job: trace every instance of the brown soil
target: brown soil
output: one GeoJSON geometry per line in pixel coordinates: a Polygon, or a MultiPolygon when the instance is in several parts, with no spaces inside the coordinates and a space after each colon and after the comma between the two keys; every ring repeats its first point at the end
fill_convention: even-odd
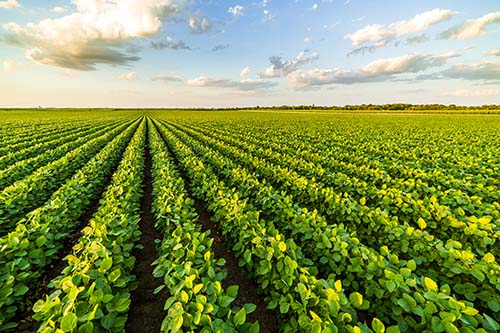
{"type": "Polygon", "coordinates": [[[163,310],[166,299],[165,293],[154,294],[154,289],[160,286],[162,281],[153,276],[154,267],[151,265],[157,256],[155,239],[161,239],[161,236],[154,226],[155,220],[152,211],[152,183],[151,166],[152,164],[149,146],[149,141],[147,138],[145,153],[145,166],[144,193],[141,204],[142,208],[142,212],[140,224],[140,229],[142,233],[139,243],[144,248],[134,250],[133,254],[136,259],[136,264],[132,272],[137,278],[138,288],[133,291],[131,297],[132,302],[128,314],[128,318],[126,328],[126,332],[136,333],[137,332],[160,332],[161,325],[165,315],[163,310]]]}

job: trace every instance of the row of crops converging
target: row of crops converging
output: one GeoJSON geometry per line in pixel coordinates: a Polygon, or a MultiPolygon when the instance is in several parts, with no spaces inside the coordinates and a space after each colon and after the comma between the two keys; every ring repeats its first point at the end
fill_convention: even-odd
{"type": "Polygon", "coordinates": [[[148,315],[159,317],[158,330],[169,332],[266,332],[271,329],[288,332],[500,332],[500,183],[500,144],[498,136],[450,120],[440,132],[442,119],[416,120],[433,127],[403,124],[400,119],[352,127],[352,119],[317,119],[257,117],[251,115],[222,117],[169,115],[142,115],[132,114],[114,117],[31,122],[23,121],[0,125],[0,331],[81,332],[119,332],[136,330],[134,307],[141,306],[136,298],[151,295],[159,305],[148,315]],[[151,273],[155,288],[141,288],[145,278],[138,271],[144,240],[146,222],[155,232],[151,273]],[[236,273],[251,282],[259,301],[254,304],[242,296],[236,273]],[[221,241],[229,251],[218,251],[216,243],[221,241]],[[271,315],[277,323],[276,327],[268,322],[271,315]]]}

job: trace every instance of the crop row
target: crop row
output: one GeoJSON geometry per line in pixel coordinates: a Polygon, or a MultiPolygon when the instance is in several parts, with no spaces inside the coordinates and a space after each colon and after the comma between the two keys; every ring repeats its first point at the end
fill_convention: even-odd
{"type": "Polygon", "coordinates": [[[116,126],[95,127],[85,131],[79,132],[69,137],[56,140],[57,141],[62,140],[61,142],[57,142],[55,146],[49,148],[44,151],[40,151],[36,156],[30,158],[27,156],[6,168],[0,171],[0,190],[1,190],[17,181],[22,179],[35,171],[39,168],[62,157],[70,151],[93,139],[101,136],[107,132],[119,126],[115,125],[116,126]]]}
{"type": "MultiPolygon", "coordinates": [[[[393,219],[389,219],[386,214],[382,214],[343,196],[312,182],[303,182],[301,178],[284,168],[277,167],[216,140],[208,138],[196,132],[185,130],[208,146],[223,152],[225,156],[231,156],[241,164],[264,176],[265,183],[278,184],[278,190],[286,190],[292,200],[299,203],[307,203],[309,207],[318,208],[319,213],[327,217],[329,223],[345,223],[348,229],[354,225],[359,238],[376,248],[387,247],[391,254],[412,258],[416,263],[415,272],[423,276],[428,276],[439,282],[454,286],[455,292],[463,295],[471,301],[475,301],[486,309],[490,309],[495,317],[500,307],[500,297],[496,291],[499,285],[500,267],[491,253],[485,254],[483,258],[478,258],[471,252],[463,249],[459,242],[451,240],[445,243],[433,237],[423,230],[419,230],[393,219]]],[[[275,203],[284,202],[267,208],[264,203],[262,211],[273,215],[285,224],[289,222],[287,209],[292,209],[292,205],[277,192],[269,195],[275,203]],[[284,207],[281,211],[275,207],[284,207]]],[[[254,184],[244,191],[254,192],[254,197],[261,198],[261,194],[254,184]]],[[[301,207],[297,205],[295,211],[300,211],[301,207]]],[[[244,179],[248,183],[252,184],[250,179],[244,179]]],[[[208,156],[215,156],[211,152],[208,156]]],[[[215,169],[220,170],[221,165],[215,169]]]]}
{"type": "MultiPolygon", "coordinates": [[[[257,143],[261,150],[267,150],[263,147],[273,148],[272,151],[276,151],[275,145],[279,145],[278,151],[287,153],[292,156],[306,156],[309,164],[309,173],[323,175],[327,173],[345,173],[349,176],[358,178],[368,183],[381,186],[390,184],[390,187],[400,188],[421,182],[427,185],[421,192],[411,189],[412,194],[416,198],[429,196],[433,194],[448,194],[455,195],[463,193],[480,200],[491,203],[497,201],[500,195],[498,186],[494,186],[496,177],[493,176],[498,170],[491,158],[493,154],[490,153],[488,163],[481,163],[491,176],[483,176],[477,172],[467,175],[463,171],[470,163],[458,162],[441,169],[439,165],[423,168],[417,164],[410,165],[404,155],[416,151],[423,150],[418,147],[408,151],[403,150],[392,144],[386,147],[388,139],[381,136],[375,141],[385,145],[374,150],[371,146],[370,137],[363,138],[366,134],[349,137],[342,133],[324,133],[317,135],[318,139],[294,132],[274,133],[275,137],[283,137],[287,139],[285,146],[282,140],[268,140],[268,133],[260,133],[254,128],[245,130],[232,126],[224,132],[227,137],[240,137],[242,142],[257,143]],[[240,133],[245,133],[243,138],[240,133]],[[352,151],[355,146],[357,151],[352,151]],[[325,141],[326,136],[329,140],[325,141]]],[[[482,152],[476,148],[472,157],[477,159],[482,152]]],[[[213,128],[213,124],[207,129],[221,132],[221,128],[213,128]]],[[[442,148],[449,150],[448,143],[442,148]]],[[[429,149],[425,149],[427,155],[431,153],[429,149]]],[[[443,161],[446,157],[442,157],[438,160],[443,161]]],[[[428,155],[421,158],[429,159],[428,155]]],[[[454,155],[460,155],[459,151],[454,155]]],[[[410,136],[411,140],[416,140],[410,136]]]]}
{"type": "MultiPolygon", "coordinates": [[[[229,123],[224,127],[236,133],[254,133],[263,137],[268,136],[271,131],[274,139],[284,137],[295,148],[306,155],[312,152],[323,153],[327,156],[334,154],[335,161],[342,161],[360,166],[383,167],[384,174],[388,173],[395,176],[405,174],[405,170],[417,177],[421,171],[427,171],[431,174],[438,175],[446,181],[450,175],[459,175],[458,179],[472,179],[476,182],[482,179],[498,183],[495,176],[499,159],[494,153],[495,145],[499,141],[494,131],[481,131],[481,138],[475,129],[463,136],[464,128],[452,126],[448,121],[443,124],[426,124],[426,128],[405,124],[403,120],[390,125],[383,120],[375,125],[371,118],[370,125],[363,123],[344,122],[331,129],[324,125],[315,123],[316,127],[311,130],[306,123],[300,125],[286,126],[291,124],[284,121],[273,124],[270,128],[263,128],[251,123],[229,123]],[[356,155],[351,156],[352,149],[356,149],[356,155]],[[413,170],[417,171],[414,175],[413,170]]],[[[486,128],[483,123],[479,129],[486,128]]]]}
{"type": "Polygon", "coordinates": [[[10,231],[23,216],[31,210],[39,206],[45,202],[55,190],[59,187],[79,169],[82,167],[114,137],[126,128],[130,126],[130,121],[110,131],[106,131],[100,136],[84,143],[75,149],[67,153],[62,157],[38,169],[30,175],[5,188],[0,194],[0,235],[10,231]]]}
{"type": "Polygon", "coordinates": [[[67,265],[59,276],[48,285],[55,290],[34,304],[35,319],[41,321],[40,332],[52,332],[57,329],[67,332],[75,331],[90,333],[96,331],[121,332],[124,328],[130,303],[130,292],[134,278],[131,272],[136,259],[130,254],[141,234],[138,225],[140,217],[140,200],[142,196],[142,182],[144,170],[144,147],[146,136],[146,120],[143,119],[126,150],[111,183],[102,197],[99,208],[82,232],[82,236],[73,247],[73,252],[66,257],[67,265]]]}
{"type": "Polygon", "coordinates": [[[151,120],[149,126],[149,144],[151,148],[153,183],[153,210],[156,220],[156,226],[164,236],[157,249],[158,257],[155,263],[154,276],[162,279],[164,283],[157,291],[165,289],[169,295],[164,308],[167,313],[162,325],[162,331],[172,332],[182,328],[183,331],[202,332],[259,332],[259,323],[246,323],[246,315],[255,309],[255,305],[249,303],[240,309],[231,305],[237,296],[238,286],[229,286],[226,290],[221,286],[228,272],[224,268],[224,259],[217,259],[211,247],[213,241],[208,231],[202,232],[197,222],[198,216],[194,208],[192,199],[187,196],[183,179],[179,176],[167,147],[151,120]]]}
{"type": "Polygon", "coordinates": [[[104,187],[110,175],[119,163],[121,156],[138,124],[137,120],[113,139],[82,168],[75,173],[67,182],[56,191],[44,205],[32,211],[16,225],[15,229],[4,236],[0,238],[0,328],[11,327],[16,324],[8,322],[15,314],[25,310],[28,305],[25,296],[33,285],[42,275],[47,267],[57,259],[64,246],[64,240],[74,233],[78,227],[80,218],[98,196],[104,187]]]}
{"type": "MultiPolygon", "coordinates": [[[[415,227],[426,229],[432,234],[444,240],[452,239],[460,241],[463,246],[481,255],[485,255],[490,251],[496,255],[498,247],[494,245],[500,235],[500,226],[495,226],[494,221],[500,219],[500,204],[496,202],[492,203],[482,202],[478,196],[472,197],[456,191],[442,191],[432,190],[427,183],[416,181],[406,181],[396,179],[382,183],[379,187],[358,178],[344,174],[345,169],[336,169],[334,173],[320,169],[321,163],[315,163],[313,168],[310,161],[314,160],[315,154],[306,154],[308,161],[304,161],[300,156],[283,153],[284,149],[283,145],[270,143],[268,149],[263,149],[263,142],[252,144],[246,136],[241,135],[230,135],[226,133],[214,136],[220,140],[227,141],[241,150],[251,152],[254,156],[264,158],[275,165],[271,166],[279,169],[284,168],[297,172],[296,178],[300,179],[302,189],[309,189],[314,186],[326,190],[330,188],[334,191],[346,193],[351,200],[361,202],[363,206],[374,209],[378,208],[387,212],[392,216],[397,216],[398,222],[407,223],[415,227]]],[[[318,202],[323,202],[324,198],[309,194],[306,199],[313,198],[318,202]]],[[[210,133],[212,137],[218,130],[201,130],[202,133],[210,133]]],[[[200,132],[200,128],[196,127],[195,131],[200,132]]]]}
{"type": "Polygon", "coordinates": [[[44,139],[48,137],[63,137],[69,133],[75,132],[75,128],[86,126],[84,123],[67,122],[69,123],[51,124],[42,128],[34,128],[33,130],[23,134],[12,133],[11,137],[2,140],[2,144],[0,147],[0,155],[8,154],[13,151],[17,151],[31,147],[33,143],[44,139]]]}
{"type": "Polygon", "coordinates": [[[131,313],[136,313],[135,297],[153,291],[142,285],[141,253],[146,253],[159,287],[154,290],[161,300],[157,312],[163,320],[161,332],[259,332],[259,323],[246,319],[257,307],[252,304],[241,305],[237,285],[228,286],[225,259],[216,256],[211,233],[203,229],[214,222],[248,278],[255,282],[267,308],[276,314],[282,332],[396,333],[401,332],[467,332],[492,333],[500,330],[500,253],[498,247],[500,213],[497,146],[498,138],[476,130],[485,127],[472,119],[468,128],[435,117],[435,123],[415,118],[430,127],[372,118],[369,124],[356,117],[338,117],[290,115],[195,113],[163,112],[156,117],[117,112],[104,119],[77,117],[57,123],[47,120],[13,122],[0,128],[0,330],[17,328],[17,321],[29,314],[40,324],[39,332],[123,332],[131,313]],[[211,222],[200,224],[198,213],[200,201],[211,216],[211,222]],[[153,219],[160,238],[153,243],[150,230],[140,230],[153,219]],[[151,197],[152,212],[141,212],[148,206],[151,197]],[[150,257],[155,242],[156,258],[150,257]]]}
{"type": "Polygon", "coordinates": [[[45,136],[37,140],[32,140],[30,146],[23,149],[12,150],[8,153],[0,156],[0,170],[8,167],[17,162],[39,155],[39,154],[56,147],[67,142],[88,134],[92,133],[92,130],[97,131],[103,128],[112,126],[112,124],[104,123],[95,125],[95,124],[83,126],[79,128],[75,128],[63,133],[57,133],[54,135],[45,136]]]}
{"type": "MultiPolygon", "coordinates": [[[[316,278],[316,269],[311,266],[312,262],[303,255],[300,249],[291,238],[287,238],[273,227],[272,223],[259,218],[259,213],[253,206],[248,204],[235,189],[231,189],[213,173],[212,168],[199,160],[189,147],[185,145],[160,125],[160,131],[178,158],[180,163],[190,179],[194,195],[207,201],[207,209],[213,212],[215,218],[220,225],[223,234],[231,243],[236,256],[240,258],[240,264],[258,283],[262,292],[266,294],[266,302],[271,309],[279,309],[282,330],[286,332],[308,331],[319,332],[361,332],[360,325],[366,331],[370,331],[369,327],[359,322],[356,307],[365,309],[366,303],[356,294],[349,298],[344,294],[341,281],[332,279],[325,280],[316,278]]],[[[374,330],[381,332],[382,323],[377,319],[373,319],[374,330]]],[[[388,331],[394,331],[394,327],[388,331]]]]}
{"type": "MultiPolygon", "coordinates": [[[[429,284],[434,286],[435,282],[427,277],[419,278],[410,272],[416,268],[415,262],[400,261],[396,255],[390,253],[386,247],[381,255],[359,244],[358,240],[350,237],[344,230],[328,223],[314,212],[309,212],[292,203],[269,186],[251,177],[254,177],[235,165],[231,169],[231,162],[208,148],[198,145],[191,141],[189,145],[196,148],[200,158],[209,162],[214,170],[218,170],[219,174],[248,197],[251,203],[257,207],[278,225],[288,231],[287,235],[293,236],[302,246],[304,251],[316,263],[321,262],[331,269],[326,273],[335,273],[344,278],[344,283],[353,289],[364,293],[373,303],[369,310],[385,321],[398,317],[401,330],[421,329],[427,325],[435,325],[440,318],[434,315],[439,310],[443,316],[447,311],[450,315],[444,321],[451,321],[460,326],[459,317],[464,316],[477,315],[478,311],[472,308],[472,303],[457,300],[450,296],[449,286],[443,285],[440,291],[447,301],[441,301],[429,292],[429,284]],[[341,246],[331,248],[332,244],[345,244],[341,246]],[[406,297],[406,302],[400,300],[406,297]]],[[[476,319],[476,324],[483,319],[479,315],[476,319]]],[[[490,327],[486,322],[485,327],[490,327]]]]}

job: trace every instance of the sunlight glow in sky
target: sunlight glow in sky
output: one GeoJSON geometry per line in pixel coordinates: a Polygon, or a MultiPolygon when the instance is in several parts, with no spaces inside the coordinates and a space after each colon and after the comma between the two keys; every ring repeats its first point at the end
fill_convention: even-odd
{"type": "Polygon", "coordinates": [[[423,0],[419,1],[317,0],[280,1],[276,0],[233,1],[133,0],[74,0],[68,1],[0,0],[0,107],[182,107],[239,106],[299,104],[334,105],[371,103],[389,103],[500,104],[500,3],[496,0],[423,0]]]}

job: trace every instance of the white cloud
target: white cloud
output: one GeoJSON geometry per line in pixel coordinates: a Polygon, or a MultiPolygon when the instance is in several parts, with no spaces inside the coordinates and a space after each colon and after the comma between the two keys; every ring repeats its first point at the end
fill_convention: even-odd
{"type": "Polygon", "coordinates": [[[442,55],[425,55],[411,54],[393,58],[381,59],[375,61],[361,68],[359,72],[370,75],[378,75],[382,74],[389,75],[398,74],[408,72],[415,73],[426,69],[432,67],[440,66],[445,64],[449,58],[456,57],[459,55],[453,51],[442,55]]]}
{"type": "Polygon", "coordinates": [[[192,32],[197,33],[202,33],[211,32],[213,28],[213,23],[211,20],[199,13],[193,13],[188,19],[188,25],[192,32]]]}
{"type": "Polygon", "coordinates": [[[304,38],[304,42],[307,43],[311,42],[312,40],[313,39],[309,36],[307,36],[304,38]]]}
{"type": "Polygon", "coordinates": [[[490,50],[489,50],[482,52],[483,55],[490,56],[500,56],[500,49],[492,49],[490,50]]]}
{"type": "Polygon", "coordinates": [[[243,16],[245,13],[245,7],[244,7],[240,5],[235,5],[237,6],[231,7],[228,9],[228,13],[230,14],[234,17],[243,16]]]}
{"type": "Polygon", "coordinates": [[[269,0],[263,0],[257,3],[253,3],[254,6],[261,7],[267,7],[269,3],[269,0]]]}
{"type": "Polygon", "coordinates": [[[451,91],[443,93],[444,96],[459,97],[480,97],[499,96],[500,94],[500,89],[486,88],[485,89],[473,90],[468,90],[466,89],[451,91]]]}
{"type": "Polygon", "coordinates": [[[6,9],[17,8],[21,7],[21,5],[16,1],[18,0],[6,0],[4,1],[0,1],[0,8],[6,9]]]}
{"type": "Polygon", "coordinates": [[[223,88],[234,89],[242,91],[248,91],[262,89],[266,89],[278,85],[275,83],[260,79],[245,79],[238,81],[222,78],[201,76],[199,77],[188,81],[185,83],[189,86],[196,87],[223,88]]]}
{"type": "Polygon", "coordinates": [[[446,31],[442,35],[442,37],[450,39],[471,39],[476,38],[484,34],[486,27],[492,24],[496,24],[500,23],[500,12],[493,12],[485,15],[479,18],[466,20],[465,22],[458,26],[452,28],[446,31]]]}
{"type": "Polygon", "coordinates": [[[263,21],[265,22],[272,21],[276,18],[275,17],[271,12],[270,10],[266,9],[265,8],[263,12],[264,16],[263,21]]]}
{"type": "Polygon", "coordinates": [[[12,35],[7,39],[12,43],[26,49],[25,55],[29,59],[42,64],[85,71],[94,70],[96,64],[107,64],[122,65],[140,58],[125,54],[117,48],[125,46],[133,39],[151,36],[160,31],[164,21],[180,11],[181,2],[174,0],[125,0],[116,2],[109,0],[72,0],[77,8],[77,12],[55,19],[47,19],[37,23],[30,23],[24,26],[14,23],[3,24],[3,28],[12,35]]]}
{"type": "Polygon", "coordinates": [[[313,5],[311,8],[312,11],[316,11],[318,8],[318,4],[316,3],[314,4],[313,5]]]}
{"type": "Polygon", "coordinates": [[[56,6],[51,9],[51,12],[59,14],[66,12],[66,9],[60,6],[56,6]]]}
{"type": "Polygon", "coordinates": [[[11,73],[15,71],[16,69],[16,67],[14,63],[10,60],[7,59],[3,61],[3,71],[7,73],[11,73]]]}
{"type": "Polygon", "coordinates": [[[337,20],[337,21],[330,24],[324,24],[323,27],[325,29],[333,30],[334,29],[342,23],[342,20],[337,20]]]}
{"type": "Polygon", "coordinates": [[[373,42],[395,38],[400,36],[425,30],[430,26],[447,20],[457,14],[451,10],[435,9],[417,15],[413,18],[409,20],[404,20],[385,25],[375,24],[369,25],[351,34],[345,35],[344,38],[351,40],[353,45],[356,46],[369,42],[373,42]]]}
{"type": "Polygon", "coordinates": [[[308,56],[309,51],[301,51],[294,60],[288,61],[284,61],[281,57],[275,56],[270,57],[271,66],[258,75],[262,78],[276,78],[281,76],[285,76],[297,70],[299,66],[307,64],[318,59],[319,58],[319,54],[315,52],[309,55],[308,56]]]}
{"type": "Polygon", "coordinates": [[[287,75],[288,82],[294,86],[299,88],[303,88],[312,86],[316,86],[329,84],[336,83],[345,72],[339,69],[315,69],[306,71],[302,70],[298,70],[287,75]]]}
{"type": "Polygon", "coordinates": [[[130,72],[129,72],[121,74],[118,78],[120,80],[128,81],[132,81],[137,79],[137,75],[136,72],[132,72],[134,71],[130,72]]]}
{"type": "Polygon", "coordinates": [[[251,68],[248,66],[244,68],[240,73],[240,77],[244,78],[245,77],[251,72],[251,68]]]}
{"type": "Polygon", "coordinates": [[[363,16],[353,19],[352,20],[353,23],[360,22],[364,20],[365,20],[366,17],[364,16],[363,16]]]}
{"type": "Polygon", "coordinates": [[[213,78],[202,76],[195,78],[187,81],[187,84],[190,86],[202,87],[207,86],[224,86],[231,82],[230,80],[222,78],[213,78]]]}
{"type": "Polygon", "coordinates": [[[307,71],[299,70],[292,72],[287,75],[288,82],[298,88],[334,84],[351,84],[358,83],[382,81],[390,79],[396,75],[408,73],[417,73],[432,67],[443,66],[448,59],[459,56],[453,52],[448,53],[437,55],[423,55],[413,54],[392,58],[380,59],[356,70],[328,69],[316,69],[307,71]]]}

